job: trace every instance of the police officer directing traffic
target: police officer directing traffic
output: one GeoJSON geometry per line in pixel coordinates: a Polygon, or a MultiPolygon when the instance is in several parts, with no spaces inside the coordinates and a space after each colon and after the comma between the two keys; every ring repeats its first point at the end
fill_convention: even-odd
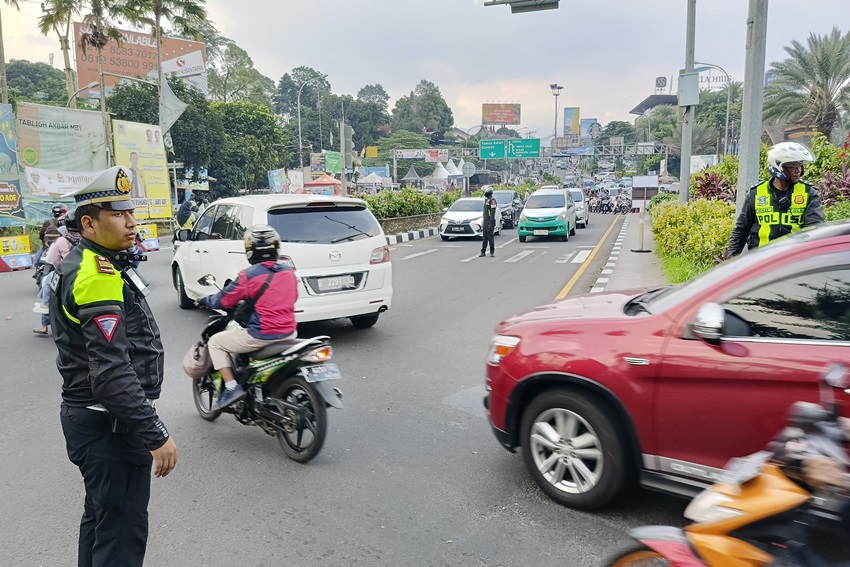
{"type": "Polygon", "coordinates": [[[53,280],[50,307],[51,326],[58,349],[57,367],[63,379],[61,421],[69,459],[81,470],[86,494],[79,535],[78,566],[142,566],[148,534],[147,510],[153,462],[157,478],[167,476],[177,463],[177,446],[154,409],[163,382],[164,354],[159,330],[146,300],[147,285],[129,264],[127,249],[133,246],[137,229],[130,195],[132,173],[121,167],[112,167],[101,174],[88,185],[71,194],[76,199],[76,216],[82,239],[59,266],[53,280]]]}
{"type": "Polygon", "coordinates": [[[494,258],[494,243],[495,215],[499,213],[498,205],[496,200],[493,196],[493,190],[492,186],[485,186],[484,193],[483,219],[482,234],[482,248],[479,257],[484,257],[489,242],[490,256],[494,258]]]}
{"type": "Polygon", "coordinates": [[[803,163],[815,161],[809,150],[799,143],[783,142],[772,147],[767,154],[767,165],[772,178],[750,189],[729,240],[728,256],[735,256],[741,253],[746,244],[750,249],[766,245],[772,240],[797,231],[804,227],[816,225],[825,221],[820,195],[815,187],[800,180],[804,172],[803,163]]]}

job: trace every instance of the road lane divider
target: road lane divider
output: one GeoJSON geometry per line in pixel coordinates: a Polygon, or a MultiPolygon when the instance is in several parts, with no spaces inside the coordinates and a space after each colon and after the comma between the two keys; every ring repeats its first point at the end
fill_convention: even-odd
{"type": "Polygon", "coordinates": [[[575,253],[575,251],[561,256],[556,260],[557,265],[558,264],[563,264],[568,263],[575,253]]]}
{"type": "Polygon", "coordinates": [[[525,250],[506,260],[505,259],[505,263],[515,263],[530,255],[534,253],[534,250],[525,250]]]}
{"type": "Polygon", "coordinates": [[[415,258],[436,252],[439,250],[437,249],[430,249],[425,251],[412,254],[401,258],[401,260],[407,260],[415,258]]]}
{"type": "Polygon", "coordinates": [[[617,213],[611,224],[582,265],[581,265],[573,276],[555,298],[556,301],[563,299],[571,290],[593,260],[596,255],[615,226],[621,215],[617,213]]]}
{"type": "Polygon", "coordinates": [[[589,257],[593,250],[580,250],[572,260],[572,263],[580,264],[584,262],[589,257]]]}
{"type": "Polygon", "coordinates": [[[505,247],[513,242],[517,240],[517,238],[515,237],[506,242],[495,247],[498,249],[501,249],[505,247]]]}

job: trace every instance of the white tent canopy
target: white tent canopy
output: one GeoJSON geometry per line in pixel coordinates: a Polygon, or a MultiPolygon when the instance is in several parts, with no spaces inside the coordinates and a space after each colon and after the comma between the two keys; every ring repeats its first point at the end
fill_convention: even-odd
{"type": "Polygon", "coordinates": [[[450,176],[462,175],[462,173],[459,169],[450,158],[445,167],[448,172],[450,176]]]}
{"type": "Polygon", "coordinates": [[[451,175],[443,165],[439,161],[435,167],[434,171],[430,177],[430,179],[447,179],[451,175]]]}

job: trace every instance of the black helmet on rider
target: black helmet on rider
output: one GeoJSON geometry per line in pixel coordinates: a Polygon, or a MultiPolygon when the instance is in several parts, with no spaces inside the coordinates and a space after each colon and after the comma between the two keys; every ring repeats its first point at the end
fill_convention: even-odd
{"type": "Polygon", "coordinates": [[[55,204],[57,205],[53,205],[52,210],[51,210],[53,218],[57,219],[61,216],[66,213],[68,209],[65,205],[59,204],[55,204]]]}
{"type": "Polygon", "coordinates": [[[254,226],[245,234],[244,241],[246,256],[251,265],[266,261],[277,261],[279,254],[281,239],[277,231],[269,225],[265,224],[259,224],[254,226]]]}
{"type": "Polygon", "coordinates": [[[76,208],[68,211],[63,215],[62,219],[64,219],[64,224],[69,230],[78,231],[78,223],[75,215],[76,213],[76,208]]]}
{"type": "Polygon", "coordinates": [[[493,187],[491,186],[485,186],[484,189],[484,196],[488,198],[493,196],[493,187]]]}

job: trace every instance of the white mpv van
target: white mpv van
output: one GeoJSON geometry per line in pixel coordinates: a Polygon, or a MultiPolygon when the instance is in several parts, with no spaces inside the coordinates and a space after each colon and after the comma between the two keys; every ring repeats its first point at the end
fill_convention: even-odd
{"type": "Polygon", "coordinates": [[[362,200],[344,197],[303,194],[281,195],[257,195],[220,199],[204,210],[191,230],[180,230],[177,236],[181,244],[175,251],[172,263],[172,276],[180,308],[191,309],[195,301],[216,291],[198,283],[198,278],[211,273],[222,287],[235,278],[239,271],[249,266],[245,253],[243,239],[245,231],[257,224],[269,224],[277,230],[282,240],[280,252],[281,259],[293,264],[299,284],[295,313],[298,323],[348,317],[355,327],[372,327],[380,315],[392,306],[392,266],[385,236],[380,225],[362,200]]]}

